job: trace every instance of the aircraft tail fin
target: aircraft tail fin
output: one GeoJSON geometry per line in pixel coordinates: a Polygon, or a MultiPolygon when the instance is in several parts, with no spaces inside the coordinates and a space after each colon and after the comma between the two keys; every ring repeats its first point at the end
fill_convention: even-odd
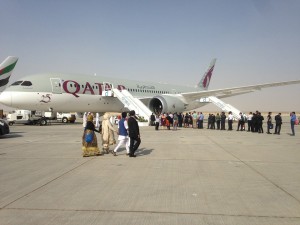
{"type": "Polygon", "coordinates": [[[209,86],[212,75],[216,61],[216,58],[215,58],[211,61],[210,65],[200,81],[197,85],[197,88],[200,88],[202,90],[207,90],[209,86]]]}
{"type": "Polygon", "coordinates": [[[16,64],[18,60],[18,57],[10,56],[9,55],[0,65],[0,92],[1,92],[5,89],[7,84],[8,84],[10,77],[16,64]]]}

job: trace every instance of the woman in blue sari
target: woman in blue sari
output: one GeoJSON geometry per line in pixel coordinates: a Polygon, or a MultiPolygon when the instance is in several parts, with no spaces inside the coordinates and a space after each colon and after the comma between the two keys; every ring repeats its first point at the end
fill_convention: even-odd
{"type": "Polygon", "coordinates": [[[93,115],[88,115],[87,120],[87,121],[82,138],[82,145],[83,157],[96,156],[101,155],[98,147],[97,138],[95,132],[99,133],[99,131],[95,129],[95,126],[93,122],[93,115]]]}

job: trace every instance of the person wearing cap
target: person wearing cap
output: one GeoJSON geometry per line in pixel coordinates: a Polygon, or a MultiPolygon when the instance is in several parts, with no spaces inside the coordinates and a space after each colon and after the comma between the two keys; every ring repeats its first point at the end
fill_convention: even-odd
{"type": "Polygon", "coordinates": [[[133,109],[129,114],[130,116],[128,120],[128,128],[130,140],[130,150],[129,157],[136,157],[135,152],[138,148],[141,142],[139,128],[138,123],[135,118],[135,112],[133,109]]]}
{"type": "Polygon", "coordinates": [[[93,114],[92,116],[91,114],[87,116],[87,120],[83,135],[82,139],[82,143],[83,157],[96,156],[101,155],[98,146],[97,138],[95,134],[95,132],[99,132],[100,131],[96,130],[93,122],[93,114]],[[86,140],[88,135],[92,137],[90,141],[86,140]]]}
{"type": "Polygon", "coordinates": [[[110,152],[115,156],[117,155],[117,150],[122,146],[120,145],[125,145],[126,151],[128,156],[130,152],[129,149],[129,144],[128,129],[128,125],[126,119],[127,114],[126,112],[122,112],[122,118],[120,120],[118,124],[119,134],[118,138],[119,142],[118,144],[113,151],[110,152]]]}

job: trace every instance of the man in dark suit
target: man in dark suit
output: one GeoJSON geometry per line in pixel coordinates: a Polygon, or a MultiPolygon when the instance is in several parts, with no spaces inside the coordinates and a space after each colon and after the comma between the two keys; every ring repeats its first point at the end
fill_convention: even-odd
{"type": "Polygon", "coordinates": [[[276,134],[280,135],[281,126],[282,122],[281,113],[277,113],[279,114],[275,116],[275,124],[276,122],[275,126],[275,130],[274,134],[276,134]]]}
{"type": "Polygon", "coordinates": [[[222,112],[221,115],[221,130],[225,130],[225,126],[226,118],[225,112],[222,112]]]}
{"type": "Polygon", "coordinates": [[[135,118],[135,111],[133,110],[129,112],[130,118],[129,116],[128,123],[128,128],[130,140],[130,150],[129,157],[136,157],[136,155],[134,155],[135,152],[138,148],[141,142],[139,128],[138,123],[135,118]]]}

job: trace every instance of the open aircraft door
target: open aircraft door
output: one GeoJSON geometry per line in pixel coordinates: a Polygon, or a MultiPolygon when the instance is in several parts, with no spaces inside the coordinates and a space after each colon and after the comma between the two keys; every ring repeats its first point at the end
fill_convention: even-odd
{"type": "Polygon", "coordinates": [[[107,82],[103,82],[103,86],[102,91],[103,89],[102,94],[102,96],[108,96],[112,97],[113,95],[113,90],[112,92],[113,88],[113,84],[107,82]]]}
{"type": "Polygon", "coordinates": [[[52,93],[55,94],[62,94],[61,79],[59,78],[50,78],[51,83],[52,87],[52,93]]]}

